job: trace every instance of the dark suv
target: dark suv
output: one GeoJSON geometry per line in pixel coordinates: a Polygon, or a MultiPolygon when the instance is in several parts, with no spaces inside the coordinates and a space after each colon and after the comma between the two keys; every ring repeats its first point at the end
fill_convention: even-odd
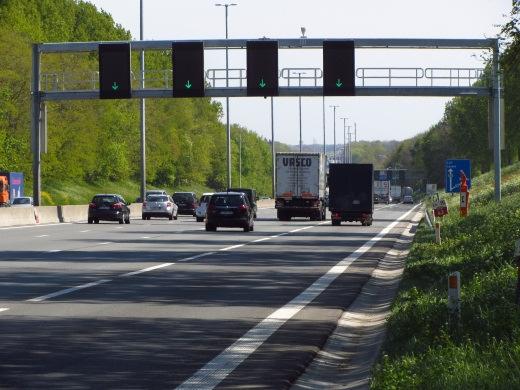
{"type": "Polygon", "coordinates": [[[196,194],[192,192],[175,192],[172,196],[173,200],[178,207],[178,214],[189,215],[197,216],[196,215],[194,210],[198,207],[196,194]]]}
{"type": "Polygon", "coordinates": [[[228,188],[227,191],[230,192],[241,192],[246,194],[248,198],[250,204],[253,209],[254,218],[257,218],[257,206],[256,202],[257,198],[255,189],[247,188],[228,188]]]}
{"type": "Polygon", "coordinates": [[[121,195],[115,194],[96,194],[89,205],[88,214],[88,224],[97,223],[101,220],[110,221],[119,221],[120,225],[124,223],[129,224],[130,222],[130,214],[129,203],[126,202],[121,195]]]}
{"type": "Polygon", "coordinates": [[[253,210],[246,195],[241,192],[223,192],[213,194],[207,208],[206,219],[206,231],[216,231],[217,227],[238,227],[243,228],[244,232],[253,231],[254,225],[253,210]]]}

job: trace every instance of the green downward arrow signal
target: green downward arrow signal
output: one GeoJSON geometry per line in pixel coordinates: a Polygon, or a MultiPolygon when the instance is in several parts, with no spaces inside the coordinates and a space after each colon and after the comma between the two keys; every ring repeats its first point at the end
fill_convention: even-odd
{"type": "Polygon", "coordinates": [[[340,79],[337,79],[336,84],[335,84],[337,88],[341,88],[343,84],[340,79]]]}
{"type": "Polygon", "coordinates": [[[190,89],[192,86],[191,82],[188,80],[185,85],[184,85],[186,89],[190,89]]]}
{"type": "Polygon", "coordinates": [[[263,78],[262,78],[258,85],[259,85],[260,88],[266,88],[264,87],[268,84],[265,83],[263,78]]]}
{"type": "Polygon", "coordinates": [[[112,88],[115,92],[116,91],[119,89],[119,85],[115,82],[113,82],[112,88]]]}

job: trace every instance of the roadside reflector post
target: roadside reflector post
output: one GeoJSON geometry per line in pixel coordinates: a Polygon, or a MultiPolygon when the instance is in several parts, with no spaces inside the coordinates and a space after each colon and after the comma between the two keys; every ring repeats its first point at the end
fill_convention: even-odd
{"type": "Polygon", "coordinates": [[[517,267],[517,274],[518,274],[517,278],[516,299],[516,304],[520,306],[520,240],[517,240],[515,244],[514,260],[516,261],[517,267]]]}
{"type": "Polygon", "coordinates": [[[437,244],[441,244],[441,239],[440,222],[435,222],[435,236],[436,242],[437,244]]]}
{"type": "Polygon", "coordinates": [[[456,271],[448,275],[448,309],[451,317],[455,317],[458,321],[460,318],[460,272],[456,271]]]}

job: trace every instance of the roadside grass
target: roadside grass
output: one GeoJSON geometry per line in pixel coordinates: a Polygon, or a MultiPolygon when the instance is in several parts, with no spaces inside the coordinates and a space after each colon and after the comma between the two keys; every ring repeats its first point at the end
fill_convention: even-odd
{"type": "Polygon", "coordinates": [[[517,268],[513,260],[514,244],[520,237],[520,163],[503,169],[502,203],[498,204],[493,201],[493,173],[484,174],[473,181],[470,199],[470,215],[463,219],[458,212],[458,196],[447,198],[451,213],[441,221],[442,245],[435,244],[432,232],[425,223],[421,223],[410,251],[399,292],[394,302],[388,324],[388,332],[371,385],[371,389],[503,389],[520,388],[520,308],[514,304],[517,278],[517,268]],[[461,272],[461,322],[449,317],[447,309],[447,275],[455,270],[461,272]]]}
{"type": "MultiPolygon", "coordinates": [[[[122,195],[125,200],[132,203],[140,196],[140,183],[129,181],[122,182],[102,182],[93,184],[89,184],[82,182],[78,183],[64,182],[54,182],[44,183],[42,187],[42,205],[61,205],[88,204],[95,193],[116,193],[122,195]]],[[[192,185],[185,185],[174,188],[163,187],[159,187],[148,185],[146,190],[157,189],[165,189],[170,195],[176,191],[187,191],[194,192],[199,196],[204,192],[213,192],[210,188],[197,184],[192,185]]],[[[29,187],[25,192],[32,193],[29,187]]]]}

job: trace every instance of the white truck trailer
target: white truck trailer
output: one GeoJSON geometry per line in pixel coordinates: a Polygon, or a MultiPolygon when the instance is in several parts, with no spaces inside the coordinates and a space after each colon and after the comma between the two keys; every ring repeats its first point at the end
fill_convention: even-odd
{"type": "Polygon", "coordinates": [[[325,158],[323,154],[319,153],[276,153],[276,191],[275,204],[278,219],[282,221],[287,221],[294,217],[308,217],[312,220],[324,220],[326,216],[326,206],[325,197],[326,183],[325,158]]]}

